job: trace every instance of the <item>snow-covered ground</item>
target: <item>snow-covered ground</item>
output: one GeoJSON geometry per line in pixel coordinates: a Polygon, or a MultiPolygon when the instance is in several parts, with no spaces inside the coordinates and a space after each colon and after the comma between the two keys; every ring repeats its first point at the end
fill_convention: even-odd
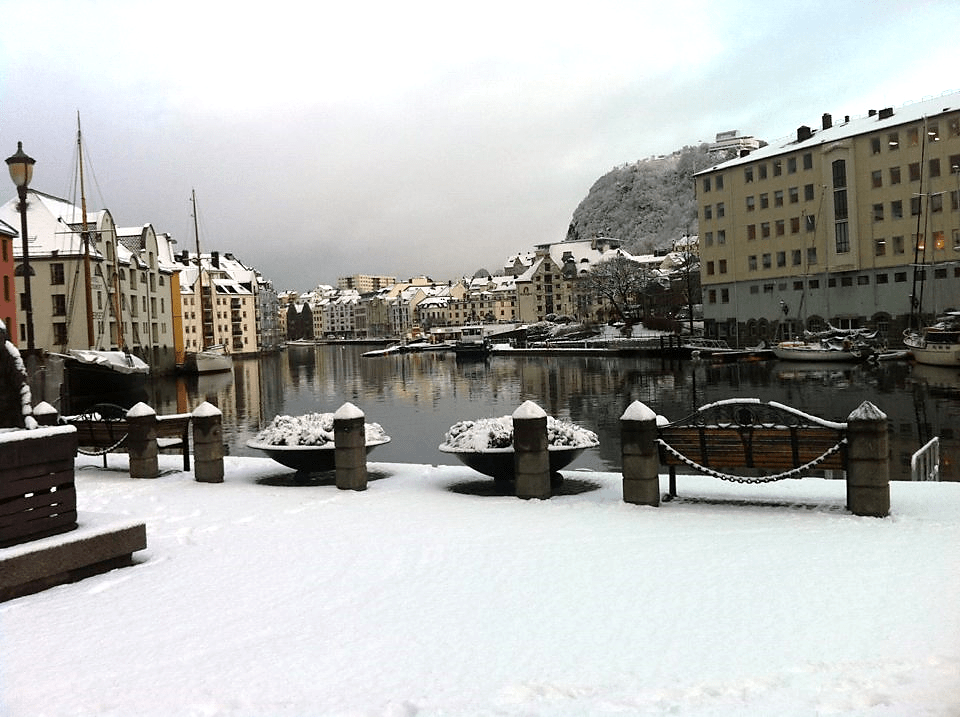
{"type": "Polygon", "coordinates": [[[291,486],[288,471],[268,459],[227,457],[225,484],[201,484],[177,470],[178,456],[161,456],[162,478],[136,482],[125,474],[126,456],[112,455],[106,472],[95,457],[78,459],[77,484],[81,515],[110,514],[147,523],[148,547],[133,566],[0,605],[0,716],[13,717],[52,715],[178,716],[201,715],[959,715],[960,703],[960,484],[894,483],[889,519],[860,518],[844,512],[844,482],[808,479],[757,486],[732,485],[699,476],[680,479],[681,500],[655,508],[623,504],[618,474],[565,471],[572,493],[541,502],[482,493],[492,482],[464,467],[370,463],[371,481],[365,492],[338,491],[331,478],[291,486]]]}

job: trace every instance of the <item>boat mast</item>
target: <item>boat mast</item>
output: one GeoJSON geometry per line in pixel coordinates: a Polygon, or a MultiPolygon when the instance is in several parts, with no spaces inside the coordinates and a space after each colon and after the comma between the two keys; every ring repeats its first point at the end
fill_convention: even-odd
{"type": "Polygon", "coordinates": [[[78,156],[79,175],[81,199],[82,224],[81,235],[84,259],[83,258],[85,289],[87,344],[87,348],[92,350],[95,346],[92,296],[90,254],[90,240],[87,222],[87,213],[84,189],[83,158],[79,111],[76,118],[78,127],[77,134],[78,156]]]}
{"type": "Polygon", "coordinates": [[[926,278],[920,267],[920,252],[922,247],[924,263],[926,259],[926,237],[920,233],[923,214],[923,173],[925,158],[925,149],[927,142],[927,122],[925,116],[921,127],[922,133],[919,139],[921,147],[919,186],[919,191],[916,196],[919,204],[917,215],[917,232],[915,236],[913,271],[913,284],[910,299],[911,323],[910,328],[920,329],[922,325],[923,297],[924,282],[926,278]],[[918,282],[920,286],[918,297],[918,282]]]}
{"type": "MultiPolygon", "coordinates": [[[[197,293],[201,303],[201,330],[202,344],[201,348],[204,349],[213,341],[208,342],[206,330],[206,306],[203,295],[202,264],[200,249],[199,235],[195,193],[195,189],[191,189],[191,196],[192,210],[195,233],[198,273],[198,289],[197,293]]],[[[210,299],[211,303],[211,325],[212,327],[213,308],[212,304],[213,300],[212,286],[210,299]]]]}

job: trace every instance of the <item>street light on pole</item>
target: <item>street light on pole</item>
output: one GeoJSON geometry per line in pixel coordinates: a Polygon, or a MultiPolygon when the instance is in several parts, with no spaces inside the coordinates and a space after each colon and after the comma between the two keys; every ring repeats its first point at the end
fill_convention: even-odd
{"type": "Polygon", "coordinates": [[[32,311],[31,276],[27,229],[27,188],[32,178],[34,159],[25,154],[22,149],[22,142],[18,142],[18,148],[16,153],[5,160],[8,165],[10,176],[18,191],[19,203],[19,210],[21,218],[22,253],[22,263],[24,283],[24,296],[23,307],[26,319],[27,350],[32,352],[35,348],[34,331],[32,311]]]}

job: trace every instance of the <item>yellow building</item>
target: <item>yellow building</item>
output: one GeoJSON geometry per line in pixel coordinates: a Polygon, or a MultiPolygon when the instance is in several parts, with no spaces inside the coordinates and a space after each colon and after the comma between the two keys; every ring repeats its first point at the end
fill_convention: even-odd
{"type": "Polygon", "coordinates": [[[839,121],[824,113],[818,127],[799,126],[795,136],[765,146],[696,174],[705,329],[708,335],[748,344],[795,335],[804,329],[819,330],[829,323],[840,328],[875,327],[894,345],[911,319],[911,302],[928,321],[936,314],[960,306],[960,248],[960,93],[953,93],[900,108],[888,108],[839,121]]]}

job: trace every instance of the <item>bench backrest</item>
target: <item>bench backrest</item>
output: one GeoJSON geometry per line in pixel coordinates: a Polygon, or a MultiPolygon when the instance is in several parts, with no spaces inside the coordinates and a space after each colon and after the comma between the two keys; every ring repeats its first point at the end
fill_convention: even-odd
{"type": "Polygon", "coordinates": [[[673,466],[694,464],[715,470],[788,471],[814,463],[817,470],[846,470],[845,424],[827,421],[776,403],[762,403],[756,399],[735,399],[706,405],[684,419],[658,426],[658,435],[661,441],[660,458],[664,465],[673,466]],[[688,461],[681,459],[677,453],[686,457],[688,461]]]}

